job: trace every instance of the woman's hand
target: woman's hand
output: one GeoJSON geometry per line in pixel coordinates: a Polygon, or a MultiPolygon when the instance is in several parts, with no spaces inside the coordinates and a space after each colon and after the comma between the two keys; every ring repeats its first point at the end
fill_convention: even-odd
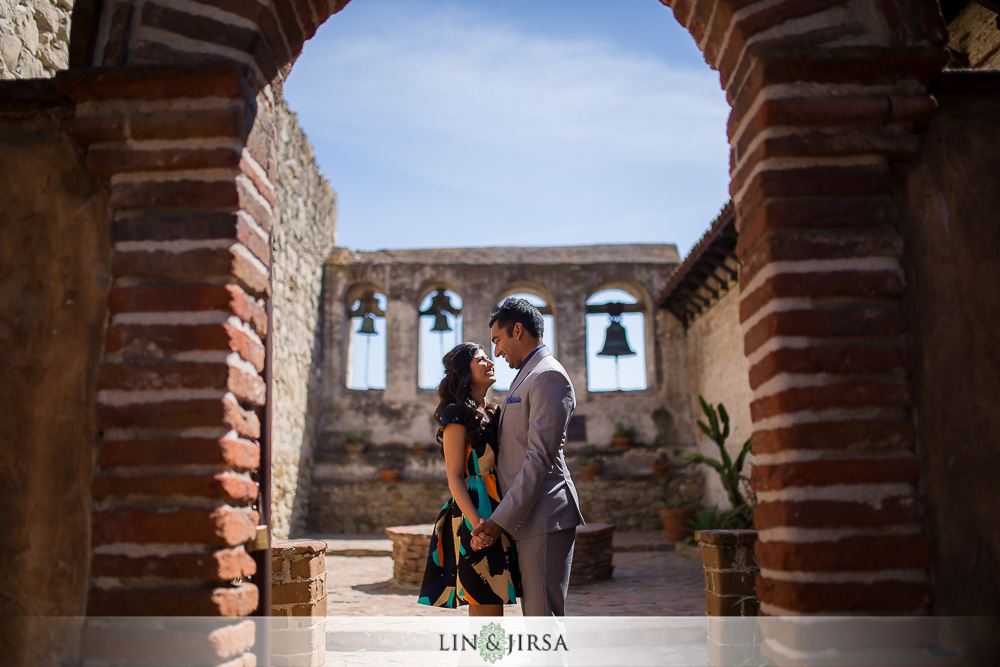
{"type": "Polygon", "coordinates": [[[481,518],[478,526],[473,530],[471,544],[473,549],[477,551],[490,546],[499,538],[500,528],[494,523],[481,518]]]}

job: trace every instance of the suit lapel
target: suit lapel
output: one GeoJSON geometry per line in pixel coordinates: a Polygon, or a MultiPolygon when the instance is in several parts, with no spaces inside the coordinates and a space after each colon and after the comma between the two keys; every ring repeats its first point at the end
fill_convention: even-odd
{"type": "Polygon", "coordinates": [[[515,391],[526,379],[541,360],[546,357],[551,355],[547,347],[544,346],[536,352],[527,363],[519,372],[511,386],[508,390],[507,395],[501,408],[498,428],[502,425],[503,419],[507,406],[507,399],[513,396],[515,391]]]}

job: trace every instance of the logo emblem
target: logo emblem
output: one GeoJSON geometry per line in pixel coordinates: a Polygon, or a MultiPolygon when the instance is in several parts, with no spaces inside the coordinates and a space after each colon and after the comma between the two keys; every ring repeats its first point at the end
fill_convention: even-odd
{"type": "Polygon", "coordinates": [[[493,663],[502,658],[509,647],[509,643],[506,632],[498,623],[490,623],[482,627],[478,636],[478,643],[479,653],[483,660],[493,663]]]}

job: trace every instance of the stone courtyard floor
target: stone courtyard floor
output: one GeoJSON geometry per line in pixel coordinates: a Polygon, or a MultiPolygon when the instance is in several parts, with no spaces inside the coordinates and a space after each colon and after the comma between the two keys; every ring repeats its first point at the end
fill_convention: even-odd
{"type": "MultiPolygon", "coordinates": [[[[704,582],[701,564],[688,550],[675,551],[659,532],[615,534],[614,573],[610,580],[571,586],[567,601],[567,614],[571,616],[699,616],[705,613],[704,582]]],[[[468,616],[465,608],[454,610],[428,607],[416,603],[417,587],[399,587],[392,578],[391,542],[376,536],[320,536],[328,545],[326,561],[327,573],[328,616],[468,616]]],[[[506,615],[520,616],[520,604],[505,608],[506,615]]]]}
{"type": "MultiPolygon", "coordinates": [[[[418,665],[487,664],[476,655],[401,650],[394,642],[419,620],[406,623],[406,618],[419,617],[433,623],[433,618],[467,618],[467,609],[438,609],[416,603],[417,587],[396,585],[392,579],[391,541],[380,536],[336,536],[310,536],[327,542],[327,579],[328,613],[326,621],[327,650],[325,664],[370,667],[385,665],[418,665]],[[352,638],[361,637],[366,649],[352,648],[352,638]],[[384,622],[371,623],[363,617],[387,617],[384,622]]],[[[567,615],[582,617],[673,617],[672,627],[677,640],[646,655],[633,651],[627,658],[622,655],[604,656],[591,652],[582,659],[576,653],[567,664],[616,664],[681,666],[706,664],[705,644],[698,634],[705,611],[704,580],[697,549],[676,549],[658,532],[615,534],[612,579],[570,587],[567,603],[567,615]]],[[[505,607],[506,616],[522,616],[519,604],[505,607]]],[[[642,618],[622,619],[626,627],[642,627],[642,618]]],[[[663,629],[656,629],[657,637],[666,636],[663,629]]]]}

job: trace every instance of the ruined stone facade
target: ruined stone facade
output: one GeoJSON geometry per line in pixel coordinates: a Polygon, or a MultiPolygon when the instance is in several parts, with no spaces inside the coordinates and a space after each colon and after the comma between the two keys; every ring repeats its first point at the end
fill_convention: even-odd
{"type": "MultiPolygon", "coordinates": [[[[393,524],[432,521],[448,493],[432,415],[438,399],[433,389],[419,389],[417,364],[419,303],[438,288],[451,290],[462,299],[462,340],[477,342],[490,350],[488,317],[502,299],[513,293],[534,293],[553,309],[554,353],[566,368],[575,386],[577,406],[565,451],[571,471],[578,474],[581,458],[604,457],[604,475],[615,480],[617,493],[603,498],[604,487],[585,482],[577,486],[589,521],[614,522],[620,530],[655,529],[659,521],[656,508],[679,497],[702,498],[701,472],[678,471],[673,487],[650,485],[651,463],[659,456],[669,456],[679,471],[682,452],[691,450],[696,439],[690,408],[689,337],[675,335],[679,326],[673,315],[655,306],[651,297],[680,263],[674,245],[612,245],[580,247],[435,249],[364,252],[337,249],[327,263],[324,286],[323,404],[320,441],[313,471],[310,527],[322,533],[378,529],[379,516],[393,524]],[[608,288],[621,289],[635,298],[645,317],[646,390],[588,392],[585,321],[587,298],[608,288]],[[358,322],[349,318],[352,305],[366,289],[386,295],[387,381],[385,389],[354,390],[347,388],[348,330],[358,322]],[[379,468],[396,460],[403,465],[404,490],[384,486],[375,476],[379,468]],[[636,444],[631,450],[614,452],[610,444],[617,421],[635,429],[636,444]],[[394,509],[370,507],[363,497],[382,498],[389,492],[414,502],[394,509]],[[345,451],[345,436],[362,434],[367,448],[362,454],[345,451]],[[432,455],[412,453],[414,445],[433,442],[432,455]],[[647,507],[626,520],[624,515],[636,507],[647,507]],[[698,482],[684,481],[693,474],[698,482]]],[[[706,363],[738,381],[727,396],[746,407],[750,392],[739,370],[726,367],[737,350],[706,363]]],[[[729,332],[723,342],[730,342],[739,324],[731,308],[720,326],[729,332]]],[[[506,393],[491,390],[491,400],[502,401],[506,393]]]]}
{"type": "MultiPolygon", "coordinates": [[[[727,127],[740,262],[739,311],[751,391],[759,598],[764,613],[813,616],[851,614],[978,615],[983,627],[970,635],[942,634],[937,644],[966,652],[971,663],[994,664],[997,658],[1000,543],[993,516],[1000,416],[989,398],[1000,392],[990,355],[996,349],[994,312],[1000,299],[991,211],[996,211],[995,69],[943,73],[951,31],[933,0],[802,2],[798,0],[664,0],[718,73],[732,110],[727,127]]],[[[245,616],[259,600],[243,544],[253,531],[251,471],[257,467],[269,319],[263,305],[270,292],[277,152],[271,89],[319,25],[345,6],[343,0],[264,0],[257,2],[78,0],[73,12],[69,65],[50,81],[3,81],[1,174],[25,180],[5,187],[4,226],[44,252],[79,234],[83,244],[59,265],[19,248],[5,256],[4,317],[16,346],[5,347],[5,421],[17,442],[4,448],[12,558],[4,569],[8,597],[43,613],[245,616]],[[73,576],[49,579],[53,553],[73,576]],[[67,294],[79,281],[89,281],[81,299],[67,294]],[[77,332],[67,344],[52,329],[77,332]],[[67,466],[50,473],[53,457],[67,466]]],[[[4,629],[4,655],[26,664],[77,662],[81,636],[49,637],[31,620],[4,629]]],[[[250,639],[218,646],[217,662],[252,661],[250,639]]],[[[795,638],[766,637],[780,663],[795,638]]],[[[975,34],[996,29],[985,20],[975,34]]]]}
{"type": "Polygon", "coordinates": [[[651,297],[680,260],[672,244],[538,248],[484,248],[384,251],[368,253],[337,249],[327,264],[324,291],[324,410],[321,430],[326,451],[342,445],[344,432],[366,433],[373,444],[432,442],[437,428],[429,419],[437,400],[433,390],[419,390],[417,377],[418,311],[422,298],[440,287],[452,290],[462,298],[462,338],[490,348],[488,316],[505,296],[520,292],[537,293],[554,311],[555,355],[566,368],[576,389],[578,415],[586,421],[586,438],[569,446],[609,443],[616,420],[635,425],[640,442],[652,442],[656,434],[650,413],[662,404],[675,413],[682,402],[664,384],[662,378],[678,372],[655,355],[663,314],[654,309],[651,297]],[[584,321],[587,299],[596,292],[614,287],[630,293],[642,307],[645,321],[647,391],[588,392],[584,321]],[[346,388],[347,311],[358,287],[369,286],[387,297],[386,321],[388,332],[387,386],[384,391],[354,391],[346,388]]]}

